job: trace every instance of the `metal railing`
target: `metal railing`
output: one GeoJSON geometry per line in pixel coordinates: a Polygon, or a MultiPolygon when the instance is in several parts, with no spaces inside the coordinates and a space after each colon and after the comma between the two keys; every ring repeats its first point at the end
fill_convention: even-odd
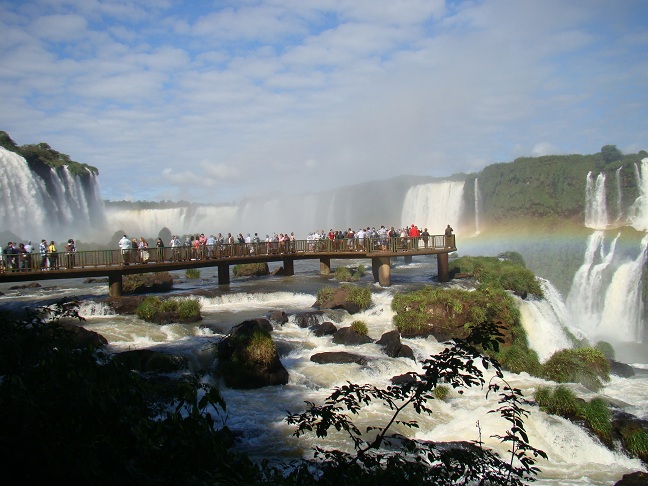
{"type": "Polygon", "coordinates": [[[72,270],[142,264],[225,259],[299,254],[343,253],[356,252],[368,254],[384,252],[399,253],[415,253],[420,251],[453,249],[455,245],[455,236],[431,235],[429,237],[403,238],[356,238],[309,240],[300,240],[281,242],[267,242],[202,245],[197,248],[185,246],[175,247],[151,247],[144,250],[140,249],[61,252],[44,254],[34,253],[2,254],[0,260],[0,273],[19,272],[40,272],[52,270],[72,270]]]}

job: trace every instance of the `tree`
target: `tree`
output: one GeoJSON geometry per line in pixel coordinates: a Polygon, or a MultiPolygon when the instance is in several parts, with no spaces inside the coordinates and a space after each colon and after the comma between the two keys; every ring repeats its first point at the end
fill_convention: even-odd
{"type": "Polygon", "coordinates": [[[621,159],[623,155],[621,151],[617,149],[616,145],[606,145],[601,148],[601,153],[605,162],[609,164],[616,161],[621,159]]]}

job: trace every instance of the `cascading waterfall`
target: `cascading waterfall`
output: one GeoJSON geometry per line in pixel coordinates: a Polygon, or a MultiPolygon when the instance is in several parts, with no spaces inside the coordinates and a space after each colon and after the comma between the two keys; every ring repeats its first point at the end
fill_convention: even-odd
{"type": "Polygon", "coordinates": [[[464,181],[444,181],[418,185],[410,188],[406,195],[403,205],[401,221],[403,225],[415,224],[421,228],[427,228],[431,234],[441,234],[446,225],[450,224],[458,234],[460,230],[459,226],[463,203],[464,181]]]}
{"type": "Polygon", "coordinates": [[[632,226],[639,231],[648,231],[648,157],[641,160],[640,165],[634,165],[635,175],[639,191],[639,195],[630,209],[628,218],[632,226]]]}
{"type": "Polygon", "coordinates": [[[617,195],[616,203],[617,217],[615,221],[620,222],[623,216],[622,200],[621,177],[620,173],[623,167],[623,165],[616,170],[616,178],[615,176],[617,195]]]}
{"type": "Polygon", "coordinates": [[[643,329],[642,320],[644,305],[642,299],[642,271],[646,261],[646,255],[648,243],[648,234],[641,241],[640,255],[633,261],[626,262],[619,266],[613,277],[605,295],[605,302],[598,333],[603,337],[615,341],[642,342],[643,336],[643,329]]]}
{"type": "Polygon", "coordinates": [[[0,147],[0,180],[2,184],[2,205],[0,212],[4,229],[11,231],[22,238],[36,240],[44,239],[66,240],[70,237],[83,238],[95,236],[96,230],[105,228],[104,208],[96,176],[88,172],[83,178],[69,173],[67,167],[49,170],[48,181],[31,171],[25,159],[17,154],[0,147]]]}
{"type": "Polygon", "coordinates": [[[595,180],[591,171],[587,174],[585,212],[585,226],[594,229],[605,229],[608,224],[608,219],[606,202],[605,173],[599,173],[595,180]]]}
{"type": "Polygon", "coordinates": [[[480,193],[479,189],[478,178],[475,178],[474,186],[475,204],[475,232],[477,235],[480,234],[480,193]]]}

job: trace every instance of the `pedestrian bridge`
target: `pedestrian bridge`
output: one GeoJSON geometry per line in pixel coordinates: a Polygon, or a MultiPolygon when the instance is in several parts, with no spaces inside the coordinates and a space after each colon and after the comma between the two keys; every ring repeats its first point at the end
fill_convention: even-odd
{"type": "Polygon", "coordinates": [[[297,240],[283,243],[265,242],[244,244],[204,245],[196,250],[189,247],[176,247],[150,248],[144,252],[140,249],[66,252],[44,255],[39,253],[4,255],[0,272],[0,283],[11,282],[108,276],[110,297],[119,297],[122,293],[122,277],[126,275],[210,267],[218,267],[218,285],[230,284],[230,265],[282,261],[285,276],[294,275],[294,260],[319,259],[321,274],[325,275],[331,273],[331,259],[371,259],[373,279],[384,287],[391,285],[390,272],[392,258],[401,257],[411,261],[412,257],[422,255],[437,255],[438,281],[445,282],[449,280],[448,253],[456,251],[455,236],[431,235],[429,237],[352,240],[297,240]]]}

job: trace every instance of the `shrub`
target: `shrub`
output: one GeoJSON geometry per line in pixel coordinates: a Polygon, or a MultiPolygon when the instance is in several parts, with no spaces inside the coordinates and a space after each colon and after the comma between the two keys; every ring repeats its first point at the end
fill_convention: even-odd
{"type": "Polygon", "coordinates": [[[443,385],[439,385],[434,389],[433,393],[435,398],[441,400],[445,400],[449,397],[450,393],[450,388],[447,386],[443,385]]]}
{"type": "Polygon", "coordinates": [[[186,278],[191,279],[196,279],[200,277],[200,271],[199,269],[189,268],[191,269],[186,269],[185,276],[186,278]]]}
{"type": "Polygon", "coordinates": [[[636,457],[640,457],[644,460],[648,459],[648,432],[639,429],[627,436],[625,440],[625,448],[636,457]]]}
{"type": "Polygon", "coordinates": [[[600,390],[605,382],[609,381],[609,376],[610,366],[602,352],[594,348],[578,348],[576,349],[565,349],[558,351],[552,355],[543,367],[543,375],[548,379],[561,383],[573,382],[574,383],[579,383],[591,390],[596,391],[600,390]]]}
{"type": "Polygon", "coordinates": [[[606,443],[610,443],[611,439],[612,431],[611,414],[608,406],[604,400],[600,398],[593,398],[590,402],[585,404],[583,411],[583,417],[588,423],[594,432],[606,443]]]}
{"type": "Polygon", "coordinates": [[[351,325],[351,329],[355,332],[361,335],[366,336],[368,335],[368,328],[366,324],[362,321],[356,320],[358,321],[353,321],[351,325]]]}
{"type": "Polygon", "coordinates": [[[248,353],[250,360],[256,363],[267,365],[271,364],[276,354],[276,347],[271,337],[266,333],[259,331],[255,331],[252,336],[246,348],[247,353],[248,353]]]}
{"type": "Polygon", "coordinates": [[[177,311],[180,317],[184,319],[189,319],[194,318],[200,316],[201,304],[197,299],[186,299],[179,301],[177,311]]]}
{"type": "Polygon", "coordinates": [[[355,303],[362,310],[369,308],[371,304],[371,291],[368,287],[348,286],[343,287],[349,289],[349,294],[347,298],[347,301],[355,303]]]}
{"type": "Polygon", "coordinates": [[[317,301],[320,302],[325,302],[329,301],[332,297],[335,290],[334,288],[329,286],[321,287],[317,294],[317,301]]]}
{"type": "Polygon", "coordinates": [[[346,267],[337,267],[334,274],[336,280],[343,282],[347,282],[352,280],[352,275],[350,270],[346,267]]]}
{"type": "Polygon", "coordinates": [[[457,273],[470,273],[483,285],[490,287],[494,287],[514,291],[525,291],[543,297],[543,292],[539,283],[534,274],[523,265],[516,256],[510,259],[501,260],[495,257],[471,257],[467,256],[455,259],[451,262],[449,267],[451,276],[457,273]]]}
{"type": "Polygon", "coordinates": [[[510,346],[502,347],[496,356],[503,368],[509,371],[516,373],[526,372],[534,376],[540,376],[542,367],[537,354],[534,350],[528,348],[524,348],[518,344],[514,344],[510,346]]]}
{"type": "Polygon", "coordinates": [[[151,321],[156,313],[158,312],[161,302],[159,298],[154,296],[148,296],[136,307],[135,313],[137,316],[139,318],[146,321],[151,321]]]}

